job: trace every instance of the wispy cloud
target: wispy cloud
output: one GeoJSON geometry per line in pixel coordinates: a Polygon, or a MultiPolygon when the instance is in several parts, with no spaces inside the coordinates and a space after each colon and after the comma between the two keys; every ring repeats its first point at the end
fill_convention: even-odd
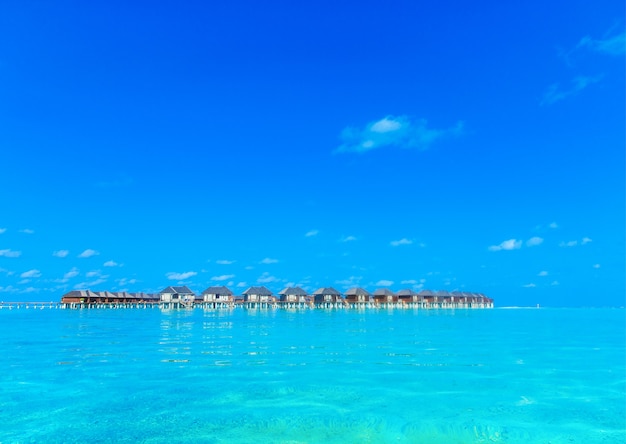
{"type": "Polygon", "coordinates": [[[79,270],[75,267],[73,267],[70,271],[64,274],[64,278],[63,279],[67,280],[75,277],[79,275],[79,270]]]}
{"type": "Polygon", "coordinates": [[[555,83],[549,86],[540,102],[540,106],[550,105],[578,94],[589,86],[598,82],[602,79],[602,76],[589,77],[587,76],[578,76],[571,80],[571,86],[564,88],[558,83],[555,83]]]}
{"type": "Polygon", "coordinates": [[[40,270],[35,269],[31,269],[31,270],[21,273],[20,276],[22,278],[30,279],[31,278],[37,278],[41,277],[41,273],[40,270]]]}
{"type": "Polygon", "coordinates": [[[380,280],[374,285],[384,287],[388,287],[394,284],[394,281],[388,280],[380,280]]]}
{"type": "Polygon", "coordinates": [[[20,233],[27,234],[34,234],[35,232],[34,230],[30,229],[26,228],[28,229],[23,229],[19,230],[20,233]]]}
{"type": "Polygon", "coordinates": [[[559,243],[560,248],[561,247],[574,247],[580,245],[584,245],[592,242],[592,238],[584,237],[581,241],[575,240],[567,241],[563,241],[559,243]]]}
{"type": "Polygon", "coordinates": [[[77,283],[74,287],[74,289],[88,289],[94,287],[103,283],[107,282],[107,280],[103,278],[100,278],[93,281],[77,283]]]}
{"type": "Polygon", "coordinates": [[[409,239],[405,238],[401,238],[403,239],[392,241],[391,240],[390,245],[395,247],[403,245],[408,245],[413,244],[413,241],[409,239]]]}
{"type": "Polygon", "coordinates": [[[548,225],[550,229],[556,229],[560,226],[555,222],[553,222],[548,225]]]}
{"type": "Polygon", "coordinates": [[[319,231],[314,229],[309,231],[305,234],[305,237],[310,237],[315,236],[319,234],[319,231]]]}
{"type": "Polygon", "coordinates": [[[538,274],[538,276],[548,276],[549,273],[546,271],[540,271],[538,274]]]}
{"type": "Polygon", "coordinates": [[[339,242],[345,243],[346,242],[356,241],[358,239],[354,236],[350,236],[345,236],[339,239],[339,242]]]}
{"type": "Polygon", "coordinates": [[[335,281],[336,284],[341,285],[346,287],[350,287],[357,286],[362,279],[362,277],[360,276],[350,276],[349,278],[335,281]]]}
{"type": "Polygon", "coordinates": [[[270,274],[266,272],[262,274],[257,280],[258,283],[270,283],[279,281],[279,279],[274,276],[270,275],[270,274]]]}
{"type": "Polygon", "coordinates": [[[79,258],[87,258],[101,254],[97,251],[92,249],[87,249],[78,255],[79,258]]]}
{"type": "Polygon", "coordinates": [[[52,252],[54,253],[51,254],[56,257],[63,258],[67,257],[69,255],[69,251],[67,250],[60,250],[52,252]]]}
{"type": "Polygon", "coordinates": [[[260,261],[261,264],[272,264],[280,262],[276,259],[271,258],[267,257],[260,261]]]}
{"type": "Polygon", "coordinates": [[[595,264],[594,263],[593,268],[597,269],[601,268],[601,265],[599,264],[595,264]]]}
{"type": "Polygon", "coordinates": [[[498,245],[493,245],[488,247],[489,252],[490,251],[513,250],[520,249],[522,246],[522,241],[520,240],[514,239],[510,239],[504,241],[498,245]]]}
{"type": "Polygon", "coordinates": [[[526,241],[526,246],[530,247],[535,246],[541,245],[543,243],[544,239],[540,237],[535,236],[526,241]]]}
{"type": "Polygon", "coordinates": [[[248,286],[246,282],[240,282],[236,284],[236,287],[239,288],[247,287],[248,286]]]}
{"type": "Polygon", "coordinates": [[[626,42],[625,33],[623,32],[620,34],[615,35],[602,39],[594,39],[588,36],[582,38],[576,47],[576,49],[586,49],[603,54],[614,56],[623,55],[626,51],[626,42]]]}
{"type": "Polygon", "coordinates": [[[552,286],[556,286],[559,285],[559,281],[556,281],[556,280],[552,282],[551,283],[552,286]]]}
{"type": "Polygon", "coordinates": [[[343,130],[340,137],[343,143],[334,152],[353,152],[362,153],[376,149],[391,146],[424,150],[429,148],[432,143],[441,138],[460,135],[463,131],[463,122],[458,122],[454,127],[446,129],[439,129],[429,128],[426,119],[414,119],[408,116],[399,116],[395,117],[390,115],[368,124],[363,128],[348,127],[343,130]]]}
{"type": "Polygon", "coordinates": [[[8,249],[4,249],[0,250],[0,257],[15,258],[21,256],[21,251],[16,251],[8,249]]]}
{"type": "Polygon", "coordinates": [[[233,274],[226,274],[228,275],[223,275],[215,276],[211,277],[211,280],[216,281],[223,281],[231,279],[236,276],[233,274]]]}
{"type": "Polygon", "coordinates": [[[236,262],[237,261],[231,260],[218,260],[217,259],[216,264],[223,265],[230,265],[236,262]]]}
{"type": "Polygon", "coordinates": [[[119,266],[121,265],[111,259],[103,264],[106,267],[114,267],[119,266]]]}
{"type": "Polygon", "coordinates": [[[2,234],[6,232],[6,228],[0,228],[0,234],[2,234]]]}
{"type": "Polygon", "coordinates": [[[168,278],[166,279],[175,280],[184,280],[194,276],[198,273],[193,271],[187,271],[189,272],[184,272],[180,273],[176,272],[169,272],[164,275],[168,278]]]}
{"type": "Polygon", "coordinates": [[[532,283],[527,284],[521,286],[523,287],[526,288],[532,288],[536,287],[536,284],[532,283]]]}
{"type": "Polygon", "coordinates": [[[109,276],[103,276],[100,270],[93,270],[86,273],[85,276],[89,278],[93,277],[97,277],[108,278],[109,276]]]}

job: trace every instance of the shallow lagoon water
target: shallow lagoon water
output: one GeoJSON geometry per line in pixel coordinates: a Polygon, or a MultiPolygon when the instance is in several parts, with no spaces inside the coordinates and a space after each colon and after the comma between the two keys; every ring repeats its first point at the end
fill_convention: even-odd
{"type": "Polygon", "coordinates": [[[626,321],[624,309],[362,310],[179,310],[163,311],[158,309],[8,310],[0,310],[0,348],[5,356],[0,361],[0,443],[119,443],[203,442],[208,443],[346,443],[626,443],[626,321]]]}

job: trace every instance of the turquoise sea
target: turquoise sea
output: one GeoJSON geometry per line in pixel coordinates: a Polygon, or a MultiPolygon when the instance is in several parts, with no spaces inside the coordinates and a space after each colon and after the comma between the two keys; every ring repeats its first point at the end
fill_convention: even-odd
{"type": "Polygon", "coordinates": [[[98,309],[5,309],[0,311],[0,443],[375,443],[626,443],[626,315],[624,309],[360,310],[248,310],[241,308],[220,310],[98,309]]]}

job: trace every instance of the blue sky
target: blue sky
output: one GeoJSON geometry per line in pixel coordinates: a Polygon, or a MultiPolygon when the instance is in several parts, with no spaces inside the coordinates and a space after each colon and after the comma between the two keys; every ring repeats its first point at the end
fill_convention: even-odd
{"type": "Polygon", "coordinates": [[[56,300],[71,289],[158,291],[167,285],[183,283],[200,292],[209,285],[228,285],[237,292],[260,283],[275,291],[291,283],[311,290],[329,285],[341,290],[354,286],[477,291],[493,297],[498,305],[625,305],[625,208],[624,3],[612,1],[508,4],[500,2],[315,2],[186,2],[36,2],[22,0],[3,2],[0,13],[0,300],[56,300]]]}

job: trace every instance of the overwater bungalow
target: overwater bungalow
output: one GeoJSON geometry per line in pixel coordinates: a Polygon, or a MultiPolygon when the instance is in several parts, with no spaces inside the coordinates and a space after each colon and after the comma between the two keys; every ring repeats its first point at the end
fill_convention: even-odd
{"type": "Polygon", "coordinates": [[[280,297],[280,301],[283,303],[292,304],[304,304],[308,303],[308,293],[300,287],[287,287],[278,293],[280,297]]]}
{"type": "Polygon", "coordinates": [[[398,296],[388,288],[379,288],[374,291],[374,299],[377,303],[382,304],[390,304],[394,303],[398,301],[398,296]]]}
{"type": "Polygon", "coordinates": [[[434,306],[436,300],[436,296],[434,292],[430,290],[421,290],[418,294],[419,296],[422,300],[423,305],[426,307],[430,307],[434,306]]]}
{"type": "Polygon", "coordinates": [[[402,289],[395,294],[398,296],[399,301],[408,304],[418,304],[422,300],[418,293],[411,289],[402,289]]]}
{"type": "Polygon", "coordinates": [[[314,299],[315,304],[323,304],[327,306],[330,304],[342,303],[345,301],[342,297],[340,292],[335,289],[331,287],[322,287],[317,290],[313,293],[314,299]]]}
{"type": "Polygon", "coordinates": [[[225,286],[210,286],[202,292],[201,297],[202,295],[201,301],[202,303],[223,304],[229,304],[234,302],[234,297],[232,291],[225,286]]]}
{"type": "Polygon", "coordinates": [[[244,297],[244,302],[261,303],[266,303],[273,302],[274,300],[272,292],[264,286],[251,286],[246,290],[242,293],[244,297]]]}
{"type": "Polygon", "coordinates": [[[360,287],[355,287],[347,290],[344,294],[347,302],[353,304],[366,304],[372,301],[372,295],[366,290],[360,287]]]}
{"type": "Polygon", "coordinates": [[[161,302],[182,304],[189,305],[193,303],[195,298],[195,293],[186,286],[169,286],[164,289],[159,293],[161,302]]]}

